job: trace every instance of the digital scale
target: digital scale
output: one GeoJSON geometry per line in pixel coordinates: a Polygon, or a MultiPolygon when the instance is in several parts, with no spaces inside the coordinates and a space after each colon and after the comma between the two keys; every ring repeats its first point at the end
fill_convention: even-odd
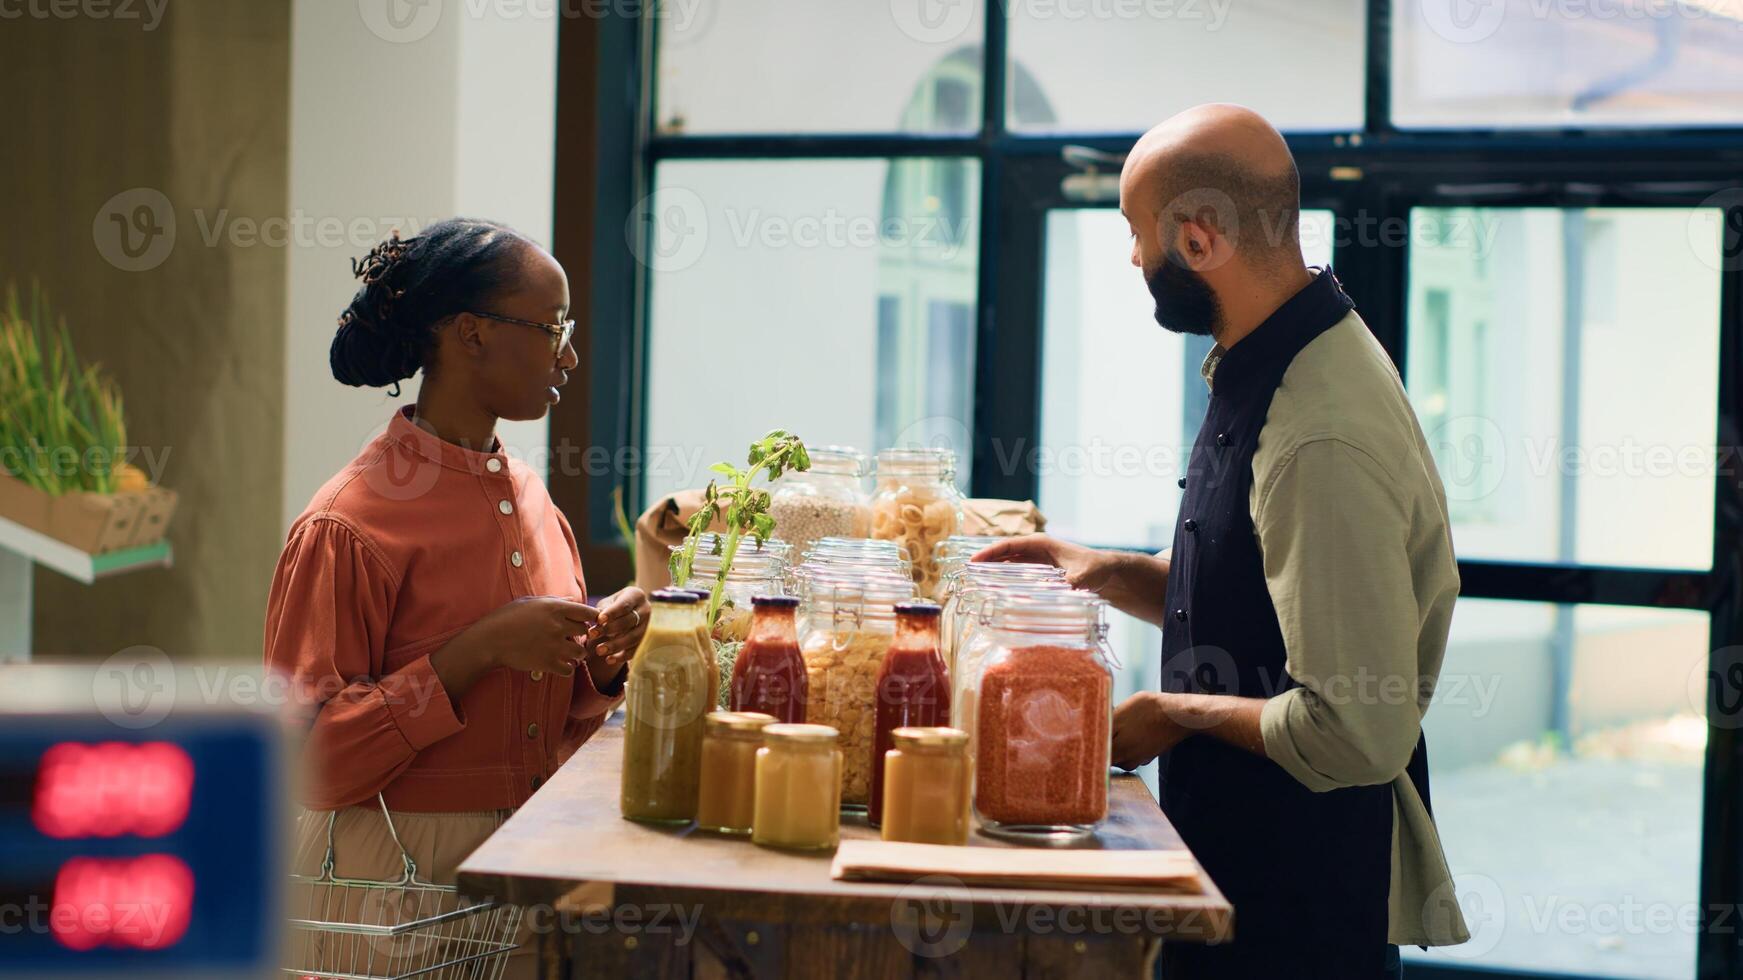
{"type": "Polygon", "coordinates": [[[0,667],[0,975],[52,977],[260,977],[276,975],[282,930],[284,767],[276,721],[268,712],[174,707],[148,723],[100,709],[98,670],[23,665],[0,667]]]}

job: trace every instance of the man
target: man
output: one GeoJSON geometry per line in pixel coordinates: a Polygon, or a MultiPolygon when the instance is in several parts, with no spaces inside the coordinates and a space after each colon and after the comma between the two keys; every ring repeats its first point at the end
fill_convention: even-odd
{"type": "Polygon", "coordinates": [[[1121,207],[1134,236],[1133,256],[1155,300],[1155,318],[1169,331],[1211,335],[1217,343],[1200,369],[1212,395],[1192,452],[1172,550],[1159,557],[1099,552],[1042,535],[1011,540],[976,556],[980,560],[1047,561],[1065,567],[1071,582],[1164,629],[1161,691],[1135,694],[1114,713],[1113,760],[1128,769],[1158,757],[1161,806],[1236,908],[1233,943],[1167,945],[1163,977],[1361,978],[1398,976],[1398,944],[1447,945],[1467,940],[1430,810],[1427,759],[1421,724],[1442,659],[1458,582],[1441,482],[1398,375],[1330,271],[1307,269],[1298,243],[1299,175],[1284,140],[1264,119],[1243,107],[1210,104],[1181,113],[1145,134],[1127,157],[1121,179],[1121,207]]]}

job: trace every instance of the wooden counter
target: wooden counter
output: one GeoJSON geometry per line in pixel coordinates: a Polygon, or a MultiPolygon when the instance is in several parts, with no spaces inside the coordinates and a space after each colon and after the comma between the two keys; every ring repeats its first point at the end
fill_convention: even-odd
{"type": "MultiPolygon", "coordinates": [[[[623,730],[614,718],[458,869],[461,891],[535,907],[548,969],[559,959],[559,976],[864,976],[1143,976],[1160,939],[1214,941],[1232,937],[1232,908],[1206,877],[1203,894],[1111,893],[968,888],[948,885],[839,882],[830,879],[831,855],[781,852],[694,829],[665,829],[624,820],[617,807],[623,730]]],[[[1172,849],[1184,846],[1141,780],[1122,774],[1113,779],[1109,818],[1083,846],[1110,849],[1172,849]]],[[[878,833],[859,818],[843,818],[842,837],[875,839],[878,833]]],[[[1012,847],[975,833],[971,846],[1012,847]]]]}

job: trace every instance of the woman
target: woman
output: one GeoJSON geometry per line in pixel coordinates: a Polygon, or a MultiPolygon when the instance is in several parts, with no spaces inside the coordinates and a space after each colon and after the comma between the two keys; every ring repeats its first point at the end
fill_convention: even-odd
{"type": "MultiPolygon", "coordinates": [[[[329,360],[336,380],[352,386],[393,386],[423,370],[417,403],[394,412],[385,431],[324,485],[292,526],[271,587],[265,637],[265,667],[290,678],[303,725],[303,803],[295,865],[298,874],[318,874],[331,818],[337,875],[397,880],[403,863],[376,801],[379,793],[422,879],[451,884],[459,863],[596,731],[621,698],[627,660],[644,632],[650,611],[644,594],[632,586],[590,608],[573,533],[537,475],[505,453],[493,433],[499,419],[528,420],[544,417],[575,365],[566,274],[546,251],[507,227],[486,221],[451,218],[403,241],[396,233],[353,267],[363,284],[340,317],[329,360]]],[[[299,954],[303,971],[387,972],[441,953],[422,944],[315,933],[299,954]]],[[[373,919],[384,909],[359,907],[355,890],[344,910],[291,908],[292,918],[373,919]]],[[[510,975],[532,969],[525,947],[510,963],[510,975]]]]}

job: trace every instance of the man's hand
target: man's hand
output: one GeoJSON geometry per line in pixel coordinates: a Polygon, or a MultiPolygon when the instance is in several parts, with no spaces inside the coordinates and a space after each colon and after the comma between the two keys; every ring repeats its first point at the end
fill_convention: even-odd
{"type": "Polygon", "coordinates": [[[1150,761],[1192,735],[1202,733],[1262,757],[1267,756],[1260,724],[1266,699],[1235,696],[1151,691],[1137,693],[1125,700],[1114,712],[1111,761],[1120,768],[1131,770],[1150,761]]]}
{"type": "Polygon", "coordinates": [[[1105,578],[1109,556],[1103,552],[1044,534],[1029,534],[1002,540],[975,554],[971,560],[977,562],[1009,562],[1043,564],[1060,568],[1065,572],[1067,580],[1074,588],[1097,591],[1105,578]]]}
{"type": "Polygon", "coordinates": [[[1154,625],[1165,626],[1164,608],[1170,564],[1167,559],[1152,555],[1094,549],[1042,534],[1032,534],[1006,539],[992,545],[973,556],[974,562],[1025,562],[1051,565],[1063,569],[1071,587],[1093,592],[1120,610],[1154,625]]]}
{"type": "Polygon", "coordinates": [[[1169,707],[1170,693],[1148,691],[1134,694],[1119,705],[1114,712],[1111,761],[1116,766],[1129,771],[1146,764],[1194,733],[1195,729],[1183,725],[1169,707]]]}

